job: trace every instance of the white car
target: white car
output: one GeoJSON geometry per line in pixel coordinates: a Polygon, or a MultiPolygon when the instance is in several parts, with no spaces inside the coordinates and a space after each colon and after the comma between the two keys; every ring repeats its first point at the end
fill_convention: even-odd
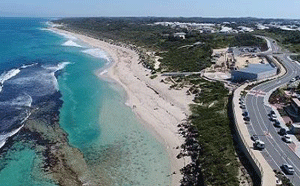
{"type": "Polygon", "coordinates": [[[292,141],[291,137],[287,135],[285,135],[284,134],[283,139],[286,143],[291,143],[292,141]]]}
{"type": "Polygon", "coordinates": [[[294,171],[293,166],[292,166],[288,164],[283,164],[282,167],[281,167],[284,172],[288,174],[292,174],[290,175],[294,174],[294,171]]]}
{"type": "Polygon", "coordinates": [[[265,148],[265,143],[264,142],[260,140],[256,140],[254,144],[254,147],[261,150],[265,148]]]}
{"type": "Polygon", "coordinates": [[[270,116],[270,120],[273,121],[275,121],[277,118],[276,114],[271,114],[270,116]]]}
{"type": "Polygon", "coordinates": [[[289,81],[292,82],[297,81],[295,80],[297,79],[293,78],[289,81]]]}

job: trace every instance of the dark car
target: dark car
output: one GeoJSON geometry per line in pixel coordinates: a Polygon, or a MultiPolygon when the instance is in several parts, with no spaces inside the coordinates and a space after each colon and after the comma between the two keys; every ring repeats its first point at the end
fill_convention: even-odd
{"type": "Polygon", "coordinates": [[[293,166],[292,166],[288,164],[283,164],[281,167],[282,170],[287,174],[293,175],[294,174],[294,170],[293,166]]]}
{"type": "Polygon", "coordinates": [[[281,127],[280,122],[277,120],[275,120],[274,125],[276,127],[281,127]]]}
{"type": "Polygon", "coordinates": [[[287,133],[286,129],[285,128],[281,128],[278,133],[281,135],[286,135],[287,133]]]}
{"type": "Polygon", "coordinates": [[[246,110],[242,115],[246,117],[250,116],[249,115],[249,114],[246,110]]]}
{"type": "Polygon", "coordinates": [[[258,137],[256,134],[254,134],[251,136],[251,140],[255,141],[260,139],[258,137]]]}
{"type": "Polygon", "coordinates": [[[247,116],[243,118],[245,121],[250,121],[250,117],[248,116],[247,116]]]}

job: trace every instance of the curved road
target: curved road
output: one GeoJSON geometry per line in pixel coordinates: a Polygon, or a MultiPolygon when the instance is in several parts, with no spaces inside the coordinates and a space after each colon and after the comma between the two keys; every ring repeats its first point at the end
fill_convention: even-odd
{"type": "MultiPolygon", "coordinates": [[[[283,53],[284,54],[275,54],[281,60],[283,65],[286,67],[287,73],[283,77],[261,84],[257,86],[252,90],[258,91],[258,93],[250,94],[248,93],[245,99],[246,108],[249,113],[251,120],[251,124],[247,126],[249,131],[250,135],[255,134],[259,135],[259,139],[265,142],[265,149],[261,151],[263,156],[273,169],[280,170],[280,166],[285,163],[291,164],[295,170],[295,175],[286,175],[291,181],[294,185],[300,185],[300,159],[293,151],[295,147],[295,144],[288,144],[282,141],[281,136],[278,134],[279,128],[275,128],[270,120],[268,115],[272,109],[264,103],[265,94],[277,88],[282,86],[290,81],[294,77],[297,75],[300,75],[300,65],[290,60],[289,59],[287,54],[283,53]]],[[[267,51],[266,54],[278,53],[279,48],[275,42],[269,38],[265,38],[271,46],[272,51],[267,51]]]]}

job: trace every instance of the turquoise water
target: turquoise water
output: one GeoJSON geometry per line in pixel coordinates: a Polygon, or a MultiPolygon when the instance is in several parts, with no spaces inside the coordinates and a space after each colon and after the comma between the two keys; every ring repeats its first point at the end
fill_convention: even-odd
{"type": "MultiPolygon", "coordinates": [[[[107,185],[170,185],[170,170],[168,157],[163,147],[143,126],[131,110],[125,104],[125,93],[118,87],[98,78],[95,71],[106,66],[107,60],[103,59],[104,54],[97,50],[85,51],[90,48],[74,38],[60,35],[41,29],[47,20],[43,19],[12,19],[0,18],[0,39],[3,43],[0,47],[0,72],[19,67],[23,64],[31,64],[35,63],[47,65],[56,65],[63,62],[71,62],[59,73],[58,80],[59,90],[62,95],[63,104],[60,110],[59,122],[61,127],[66,131],[70,145],[79,149],[83,154],[89,170],[95,175],[101,175],[107,185]],[[84,47],[75,47],[74,42],[83,46],[84,47]]],[[[40,154],[36,154],[35,150],[25,146],[20,142],[15,142],[4,158],[0,155],[0,185],[55,185],[53,180],[40,168],[42,159],[40,154]]]]}

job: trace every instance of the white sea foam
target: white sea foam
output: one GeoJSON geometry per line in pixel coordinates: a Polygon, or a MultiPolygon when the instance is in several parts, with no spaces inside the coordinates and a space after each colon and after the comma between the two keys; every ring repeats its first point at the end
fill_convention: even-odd
{"type": "Polygon", "coordinates": [[[22,64],[21,69],[23,69],[37,65],[39,63],[35,63],[33,64],[27,65],[23,65],[22,64]]]}
{"type": "Polygon", "coordinates": [[[13,106],[18,106],[27,107],[31,107],[32,101],[32,97],[29,95],[25,93],[25,94],[19,96],[12,100],[6,101],[4,101],[0,102],[0,106],[8,106],[6,105],[13,106]]]}
{"type": "MultiPolygon", "coordinates": [[[[10,132],[5,134],[1,134],[0,137],[0,149],[4,146],[8,138],[11,137],[20,131],[24,125],[24,123],[22,126],[10,132]]],[[[25,120],[29,117],[28,115],[25,120]]]]}
{"type": "Polygon", "coordinates": [[[3,83],[8,80],[17,75],[20,71],[20,69],[13,69],[7,72],[3,72],[0,76],[0,92],[1,92],[3,87],[3,83]]]}
{"type": "Polygon", "coordinates": [[[53,66],[42,65],[42,68],[56,72],[63,69],[68,65],[72,63],[69,62],[60,62],[62,63],[57,64],[59,65],[53,66]]]}
{"type": "Polygon", "coordinates": [[[76,40],[78,39],[74,36],[73,35],[61,32],[47,28],[40,28],[40,30],[49,31],[62,36],[68,39],[72,40],[76,40]]]}
{"type": "Polygon", "coordinates": [[[60,32],[51,30],[51,31],[64,37],[71,40],[76,40],[78,39],[74,36],[73,35],[60,32]]]}
{"type": "Polygon", "coordinates": [[[107,71],[109,70],[104,69],[106,70],[101,71],[99,75],[101,76],[109,72],[107,71]]]}
{"type": "Polygon", "coordinates": [[[0,76],[0,81],[2,85],[5,81],[6,81],[17,75],[20,71],[20,69],[13,69],[7,72],[2,73],[0,76]]]}
{"type": "Polygon", "coordinates": [[[84,47],[78,44],[72,40],[69,40],[67,41],[61,45],[64,46],[66,46],[79,47],[81,48],[84,47]]]}
{"type": "Polygon", "coordinates": [[[22,106],[31,107],[32,101],[32,97],[29,95],[27,94],[23,94],[25,95],[19,96],[10,102],[10,105],[15,106],[22,106]]]}
{"type": "Polygon", "coordinates": [[[101,58],[107,60],[109,63],[110,61],[110,59],[104,51],[98,48],[93,48],[95,49],[89,49],[81,51],[83,52],[97,58],[101,58]]]}
{"type": "Polygon", "coordinates": [[[41,66],[45,69],[53,71],[51,73],[53,79],[52,80],[57,91],[58,89],[59,91],[59,87],[57,79],[55,76],[55,72],[56,72],[63,69],[68,65],[72,63],[69,62],[64,62],[60,63],[56,66],[41,66]]]}

